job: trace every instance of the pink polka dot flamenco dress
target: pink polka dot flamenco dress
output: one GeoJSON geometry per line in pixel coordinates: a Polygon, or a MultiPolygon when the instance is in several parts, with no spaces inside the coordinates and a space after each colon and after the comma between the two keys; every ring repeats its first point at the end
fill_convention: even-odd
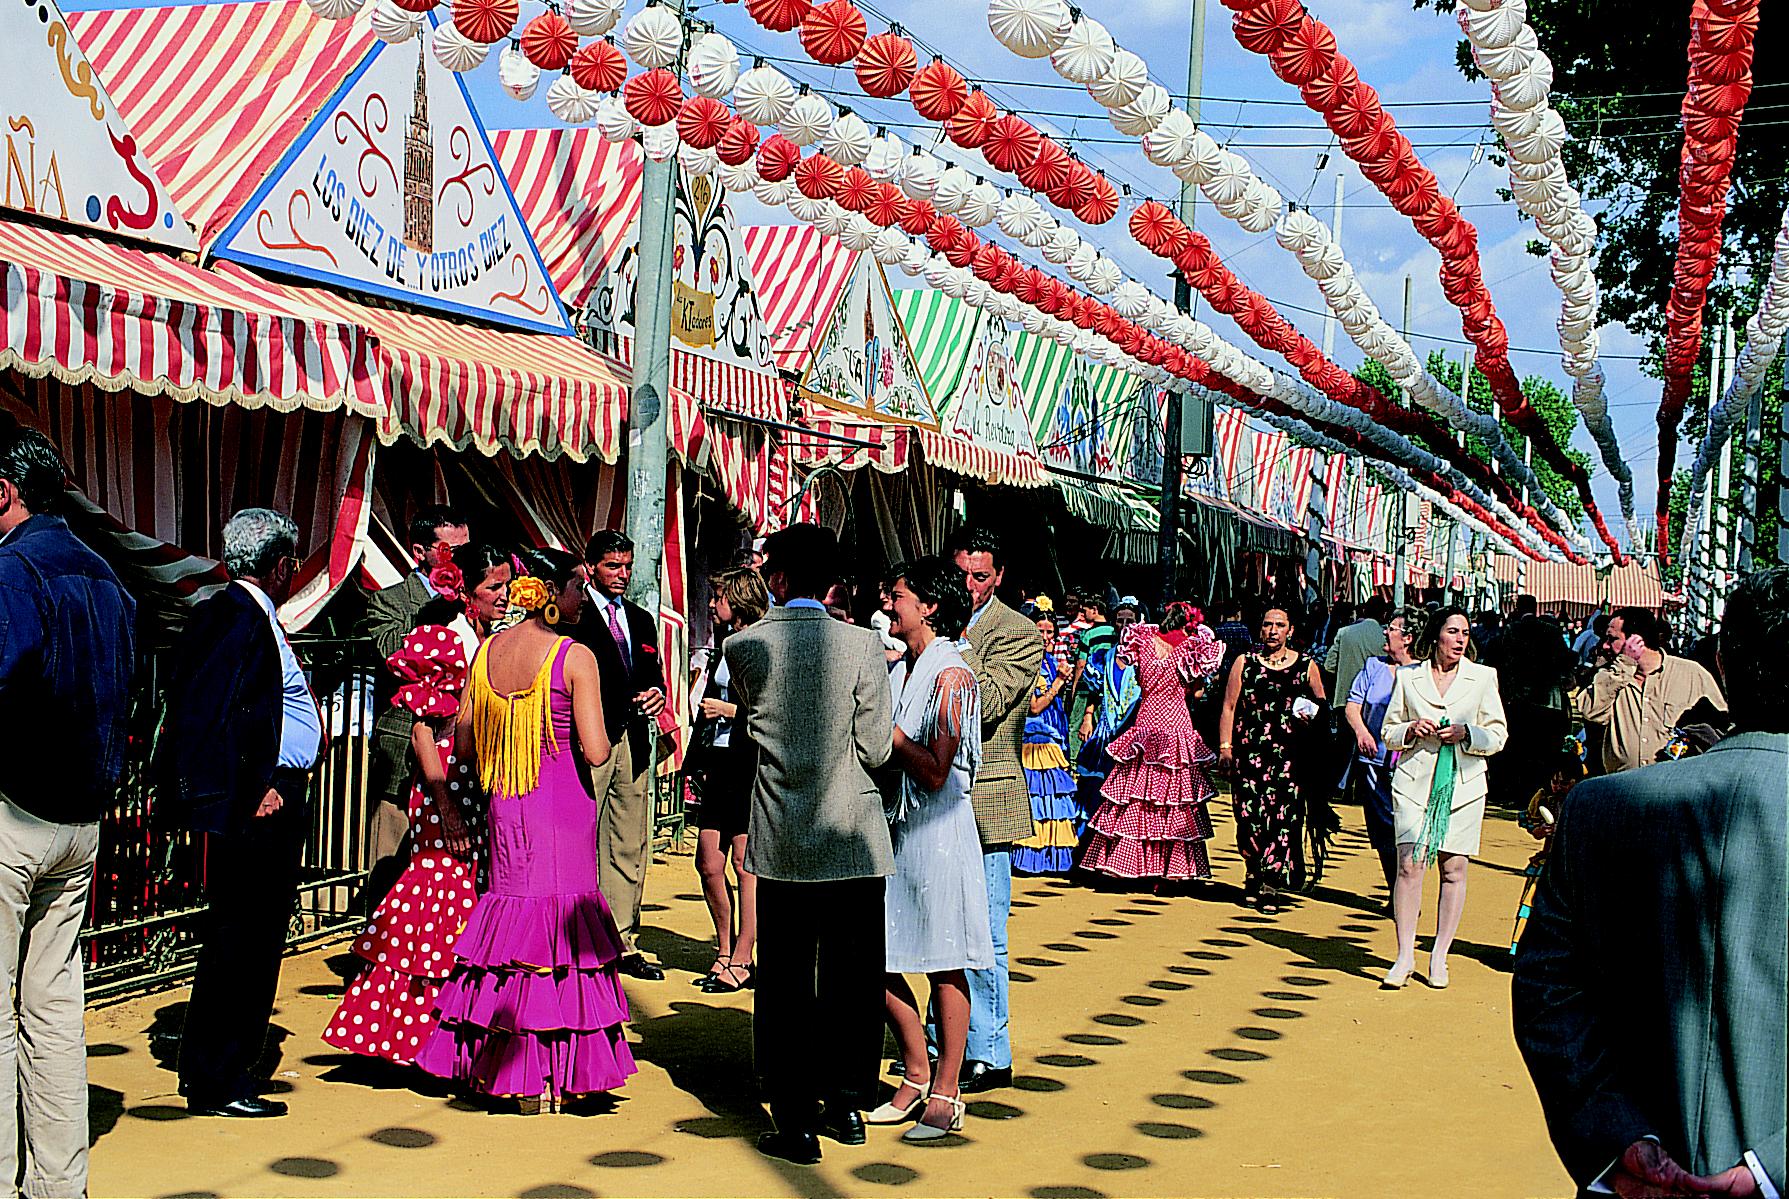
{"type": "Polygon", "coordinates": [[[413,781],[408,808],[413,845],[410,862],[351,949],[367,965],[348,989],[324,1034],[325,1042],[347,1051],[403,1064],[413,1063],[434,1028],[435,1001],[455,962],[454,945],[475,905],[485,823],[475,782],[453,757],[454,724],[469,666],[459,635],[443,625],[423,625],[412,631],[386,664],[403,681],[393,701],[432,727],[444,782],[431,785],[419,769],[413,781]],[[459,853],[450,848],[445,826],[455,814],[471,845],[459,853]],[[444,802],[455,806],[452,814],[443,811],[444,802]]]}

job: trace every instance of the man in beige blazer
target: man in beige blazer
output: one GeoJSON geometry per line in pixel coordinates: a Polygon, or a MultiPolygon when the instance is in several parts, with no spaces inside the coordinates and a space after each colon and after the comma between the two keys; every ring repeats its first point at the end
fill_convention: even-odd
{"type": "Polygon", "coordinates": [[[756,1069],[777,1129],[758,1140],[761,1152],[804,1165],[820,1161],[819,1133],[849,1145],[865,1142],[860,1110],[875,1106],[884,1011],[885,880],[893,871],[892,846],[880,794],[869,772],[887,762],[892,750],[892,701],[885,658],[876,633],[831,619],[821,601],[840,560],[837,538],[822,526],[799,524],[769,536],[762,573],[777,604],[760,622],[727,638],[723,651],[746,730],[758,751],[758,767],[751,797],[745,866],[757,876],[758,964],[754,1027],[756,1069]]]}
{"type": "Polygon", "coordinates": [[[1004,576],[1005,561],[999,539],[987,529],[971,528],[961,531],[951,544],[956,565],[963,570],[974,608],[965,636],[970,648],[965,655],[978,679],[982,717],[983,759],[975,779],[971,797],[981,838],[995,961],[993,969],[967,971],[972,1013],[960,1085],[964,1093],[982,1092],[1012,1085],[1012,1054],[1009,1025],[1007,927],[1011,898],[1011,843],[1032,834],[1030,798],[1021,763],[1021,748],[1031,692],[1039,673],[1045,646],[1034,624],[996,597],[1004,576]]]}

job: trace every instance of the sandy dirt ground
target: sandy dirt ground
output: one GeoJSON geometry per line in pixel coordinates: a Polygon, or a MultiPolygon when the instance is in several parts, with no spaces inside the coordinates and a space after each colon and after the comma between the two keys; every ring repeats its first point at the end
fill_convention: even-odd
{"type": "MultiPolygon", "coordinates": [[[[706,996],[688,984],[711,961],[710,927],[689,856],[663,855],[649,874],[646,947],[670,969],[663,983],[628,983],[641,1073],[599,1114],[496,1115],[402,1071],[373,1070],[319,1041],[351,959],[339,945],[287,961],[275,1016],[278,1056],[271,1092],[291,1102],[289,1117],[265,1122],[189,1118],[176,1093],[170,1058],[186,992],[165,992],[89,1012],[94,1196],[834,1196],[1564,1196],[1573,1190],[1546,1139],[1541,1115],[1510,1034],[1507,944],[1531,840],[1509,820],[1489,820],[1446,990],[1376,988],[1393,948],[1376,861],[1350,808],[1325,885],[1275,918],[1237,906],[1242,871],[1220,800],[1212,896],[1170,899],[1097,893],[1055,881],[1017,880],[1011,933],[1016,1086],[972,1100],[964,1133],[926,1147],[900,1144],[897,1129],[872,1129],[866,1147],[826,1145],[823,1164],[804,1169],[758,1156],[752,1139],[767,1126],[750,1082],[750,995],[706,996]]],[[[1433,875],[1423,927],[1433,929],[1433,875]]]]}

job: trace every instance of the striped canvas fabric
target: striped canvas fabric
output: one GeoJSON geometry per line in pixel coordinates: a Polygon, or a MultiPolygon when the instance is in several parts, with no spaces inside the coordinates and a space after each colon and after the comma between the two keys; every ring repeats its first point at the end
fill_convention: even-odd
{"type": "Polygon", "coordinates": [[[1023,396],[1041,458],[1048,465],[1116,479],[1121,477],[1114,433],[1128,424],[1132,405],[1141,387],[1141,380],[1121,370],[1088,360],[1049,339],[1019,330],[1010,335],[1019,388],[1023,396]]]}
{"type": "Polygon", "coordinates": [[[939,406],[941,418],[952,403],[969,369],[976,338],[990,318],[984,310],[930,288],[892,290],[895,312],[905,327],[908,340],[926,388],[939,406]]]}

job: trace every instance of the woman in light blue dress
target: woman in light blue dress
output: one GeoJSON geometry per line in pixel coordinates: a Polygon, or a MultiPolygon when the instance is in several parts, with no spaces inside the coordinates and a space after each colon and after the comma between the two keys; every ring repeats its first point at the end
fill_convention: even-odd
{"type": "Polygon", "coordinates": [[[963,1110],[958,1084],[970,1015],[966,970],[992,968],[994,961],[981,844],[969,796],[981,757],[979,693],[975,677],[955,646],[972,610],[961,572],[940,558],[922,558],[902,568],[889,588],[890,633],[908,648],[891,673],[895,722],[892,761],[900,773],[889,804],[895,868],[886,890],[886,1008],[906,1072],[894,1097],[866,1117],[870,1124],[893,1124],[919,1117],[901,1139],[914,1142],[935,1139],[962,1128],[963,1110]],[[905,973],[927,974],[939,1026],[937,1062],[929,1065],[923,1018],[905,973]]]}

